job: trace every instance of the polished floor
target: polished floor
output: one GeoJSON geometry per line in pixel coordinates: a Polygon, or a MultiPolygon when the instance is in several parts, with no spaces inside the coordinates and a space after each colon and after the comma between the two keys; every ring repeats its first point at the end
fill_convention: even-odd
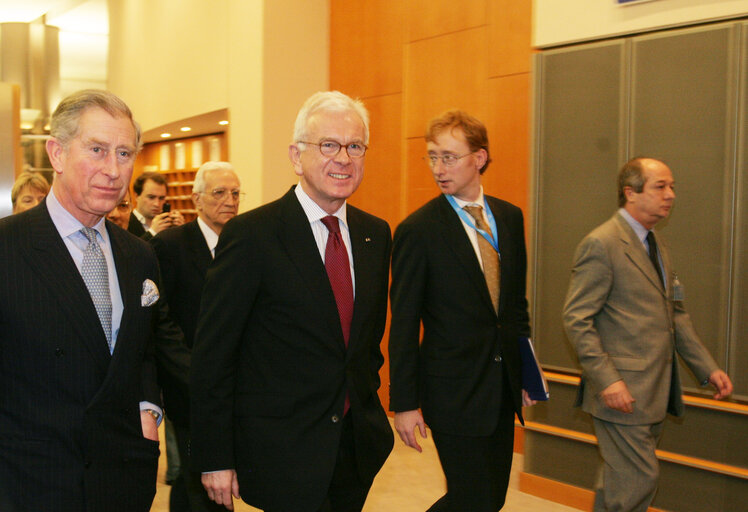
{"type": "MultiPolygon", "coordinates": [[[[445,492],[445,483],[436,451],[429,432],[429,438],[419,442],[423,448],[423,452],[419,453],[406,447],[396,436],[395,448],[375,480],[363,512],[423,512],[445,492]]],[[[577,509],[561,505],[523,493],[518,491],[518,476],[522,466],[522,455],[515,455],[509,490],[503,512],[577,512],[577,509]]],[[[164,476],[166,459],[162,448],[156,497],[150,512],[168,512],[168,502],[170,487],[164,483],[164,476]]],[[[255,512],[259,510],[239,501],[235,503],[235,512],[255,512]]]]}

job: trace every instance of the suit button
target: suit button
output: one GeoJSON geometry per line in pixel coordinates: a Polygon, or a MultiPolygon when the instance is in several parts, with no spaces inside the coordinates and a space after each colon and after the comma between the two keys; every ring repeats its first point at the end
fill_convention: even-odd
{"type": "Polygon", "coordinates": [[[91,463],[91,461],[90,460],[86,460],[84,463],[84,466],[87,470],[90,467],[91,463]]]}
{"type": "Polygon", "coordinates": [[[496,322],[498,323],[496,324],[498,329],[501,329],[502,327],[501,323],[496,322]]]}
{"type": "Polygon", "coordinates": [[[340,420],[339,416],[336,414],[332,416],[331,421],[334,423],[338,423],[340,420]]]}
{"type": "Polygon", "coordinates": [[[495,363],[496,361],[497,363],[502,361],[502,359],[501,355],[496,355],[494,359],[495,363]]]}
{"type": "Polygon", "coordinates": [[[64,353],[63,349],[59,348],[56,348],[55,351],[55,355],[58,357],[60,357],[64,355],[64,353]]]}

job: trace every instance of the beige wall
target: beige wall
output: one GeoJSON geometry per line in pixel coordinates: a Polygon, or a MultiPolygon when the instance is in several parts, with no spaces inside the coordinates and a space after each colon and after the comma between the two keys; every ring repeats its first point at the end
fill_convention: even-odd
{"type": "Polygon", "coordinates": [[[533,45],[539,47],[552,46],[655,29],[739,16],[748,14],[748,3],[744,0],[657,0],[620,7],[615,0],[533,0],[533,45]]]}
{"type": "Polygon", "coordinates": [[[326,0],[109,0],[110,17],[109,88],[128,102],[145,131],[169,122],[224,108],[230,110],[229,151],[230,159],[240,175],[247,198],[242,205],[242,212],[276,198],[291,184],[296,181],[286,155],[295,113],[305,98],[314,92],[328,87],[329,8],[326,0]]]}

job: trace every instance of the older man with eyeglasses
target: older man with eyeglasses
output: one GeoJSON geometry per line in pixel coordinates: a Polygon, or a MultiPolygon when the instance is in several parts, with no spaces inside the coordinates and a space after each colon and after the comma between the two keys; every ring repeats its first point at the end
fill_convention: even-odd
{"type": "MultiPolygon", "coordinates": [[[[194,179],[192,199],[198,213],[197,219],[183,225],[161,231],[149,241],[157,253],[162,275],[162,292],[168,303],[171,317],[182,329],[186,346],[191,350],[194,339],[203,285],[208,268],[214,256],[217,242],[224,225],[238,213],[239,203],[243,195],[240,189],[240,181],[231,163],[208,161],[199,168],[194,179]]],[[[189,378],[181,369],[177,373],[170,367],[168,355],[157,354],[159,373],[167,414],[174,426],[180,458],[180,473],[172,489],[170,497],[170,511],[189,510],[193,512],[225,509],[209,499],[200,481],[200,474],[192,471],[188,446],[190,436],[189,421],[189,394],[184,384],[189,378]]]]}
{"type": "Polygon", "coordinates": [[[211,499],[233,510],[233,495],[266,512],[361,512],[374,477],[391,451],[394,437],[377,394],[380,381],[378,373],[384,360],[379,347],[385,324],[391,235],[387,223],[346,203],[362,181],[369,132],[368,114],[362,103],[334,90],[311,95],[298,114],[288,157],[300,182],[279,199],[231,220],[221,234],[215,260],[206,280],[195,342],[191,379],[192,453],[211,499]]]}

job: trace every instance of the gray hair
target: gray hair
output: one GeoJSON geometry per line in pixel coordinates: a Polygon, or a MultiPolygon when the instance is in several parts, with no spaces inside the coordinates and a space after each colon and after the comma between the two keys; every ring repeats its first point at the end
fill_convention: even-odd
{"type": "Polygon", "coordinates": [[[317,112],[321,111],[334,112],[355,112],[361,119],[364,125],[365,133],[364,144],[368,144],[369,138],[369,113],[361,100],[354,99],[338,91],[326,91],[315,93],[307,99],[299,111],[294,125],[293,142],[297,143],[306,139],[308,135],[307,130],[310,117],[317,112]]]}
{"type": "Polygon", "coordinates": [[[215,161],[208,161],[201,165],[196,174],[194,179],[192,191],[194,193],[201,193],[205,191],[206,174],[214,171],[223,170],[235,172],[233,167],[229,162],[215,161]]]}
{"type": "Polygon", "coordinates": [[[58,140],[63,147],[67,148],[69,144],[78,134],[80,117],[86,109],[96,107],[101,108],[113,117],[125,117],[131,121],[136,132],[135,141],[136,153],[142,149],[141,128],[134,120],[131,111],[125,102],[109,91],[94,89],[85,89],[69,95],[60,102],[51,117],[50,124],[50,135],[58,140]]]}

